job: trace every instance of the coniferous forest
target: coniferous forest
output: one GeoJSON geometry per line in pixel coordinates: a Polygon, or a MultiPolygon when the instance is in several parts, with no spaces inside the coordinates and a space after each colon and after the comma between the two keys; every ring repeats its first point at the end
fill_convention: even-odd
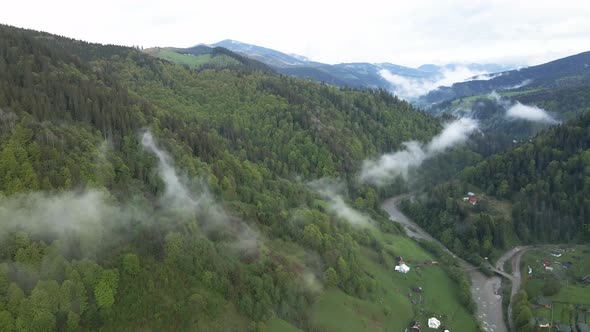
{"type": "MultiPolygon", "coordinates": [[[[255,330],[273,315],[304,329],[310,329],[307,311],[314,300],[314,283],[326,283],[360,299],[378,295],[374,278],[360,267],[358,260],[362,246],[379,250],[380,243],[368,230],[355,228],[331,214],[307,182],[324,177],[353,179],[363,158],[380,151],[395,149],[401,142],[416,138],[426,139],[441,129],[439,122],[384,91],[354,91],[281,76],[260,65],[245,64],[228,68],[201,68],[197,70],[153,58],[133,48],[93,44],[29,30],[0,26],[0,218],[3,224],[0,251],[0,324],[10,331],[93,330],[189,330],[196,324],[205,330],[223,330],[221,317],[239,315],[255,330]],[[287,249],[292,246],[305,249],[303,258],[289,256],[287,249]],[[143,145],[148,134],[153,135],[152,152],[143,145]],[[182,182],[178,189],[169,187],[175,179],[182,182]]],[[[376,189],[350,181],[347,188],[351,205],[371,216],[387,232],[400,233],[378,210],[380,197],[376,189]]]]}
{"type": "Polygon", "coordinates": [[[0,25],[0,331],[275,331],[289,328],[311,331],[339,330],[318,322],[316,309],[323,300],[328,307],[343,303],[357,311],[366,330],[388,330],[384,323],[402,319],[400,327],[436,314],[451,326],[477,326],[470,282],[456,257],[434,243],[410,240],[401,224],[392,222],[380,204],[392,195],[405,194],[401,209],[451,251],[480,267],[517,244],[584,243],[590,239],[590,123],[588,75],[578,73],[575,57],[566,58],[569,77],[561,78],[561,61],[554,62],[548,75],[542,66],[491,79],[460,84],[431,94],[457,93],[459,99],[443,101],[431,107],[474,106],[473,116],[487,125],[468,133],[462,145],[431,148],[458,114],[448,113],[436,118],[382,89],[355,89],[285,76],[268,65],[221,47],[193,47],[194,54],[173,53],[174,48],[143,50],[139,48],[96,44],[41,32],[0,25]],[[413,158],[412,145],[423,158],[386,184],[361,180],[367,163],[395,150],[413,158]],[[392,272],[394,265],[405,262],[401,252],[415,252],[426,272],[415,268],[417,278],[449,293],[428,299],[427,305],[447,312],[425,313],[421,287],[392,272]],[[548,124],[506,120],[505,107],[521,102],[535,104],[563,117],[548,124]],[[491,98],[484,88],[496,81],[515,83],[530,72],[545,78],[529,89],[524,85],[491,98]]]}

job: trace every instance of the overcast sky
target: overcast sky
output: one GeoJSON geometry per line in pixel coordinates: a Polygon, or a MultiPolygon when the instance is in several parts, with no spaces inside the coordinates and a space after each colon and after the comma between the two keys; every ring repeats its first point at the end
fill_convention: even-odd
{"type": "Polygon", "coordinates": [[[216,1],[154,0],[109,0],[91,1],[71,0],[4,1],[0,10],[0,23],[35,29],[95,42],[127,45],[188,47],[200,43],[211,43],[225,39],[233,39],[268,47],[288,53],[297,53],[318,61],[329,63],[365,61],[370,62],[388,62],[415,67],[424,63],[480,62],[536,64],[564,56],[590,50],[590,1],[556,0],[429,0],[341,1],[302,0],[286,2],[266,0],[216,1]]]}

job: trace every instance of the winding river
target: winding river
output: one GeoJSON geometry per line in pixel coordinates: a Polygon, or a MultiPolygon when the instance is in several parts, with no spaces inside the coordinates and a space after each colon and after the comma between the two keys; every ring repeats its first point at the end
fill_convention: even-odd
{"type": "MultiPolygon", "coordinates": [[[[472,286],[471,290],[473,298],[477,305],[477,318],[479,319],[484,330],[491,332],[507,332],[508,330],[503,317],[502,302],[502,298],[500,289],[501,281],[499,276],[488,277],[482,273],[474,266],[458,257],[441,243],[435,239],[427,232],[401,212],[398,207],[399,202],[409,195],[401,195],[389,199],[383,202],[382,208],[389,213],[390,219],[401,223],[405,228],[408,236],[418,239],[428,240],[436,243],[458,260],[461,266],[471,278],[472,282],[472,286]]],[[[496,267],[497,272],[504,274],[501,267],[506,260],[510,259],[516,255],[518,259],[519,248],[515,248],[502,256],[498,261],[500,268],[496,267]]],[[[512,293],[514,293],[520,283],[520,279],[514,281],[514,277],[506,274],[507,277],[513,280],[513,288],[512,293]]],[[[519,262],[515,259],[514,263],[518,266],[519,262]]]]}

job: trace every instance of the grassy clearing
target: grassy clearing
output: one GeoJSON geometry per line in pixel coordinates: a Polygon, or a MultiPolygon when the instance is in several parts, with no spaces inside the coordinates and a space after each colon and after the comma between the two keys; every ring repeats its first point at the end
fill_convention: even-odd
{"type": "Polygon", "coordinates": [[[312,321],[314,326],[326,331],[403,331],[413,319],[419,319],[423,327],[427,326],[427,319],[435,315],[451,330],[476,331],[476,321],[458,301],[458,287],[444,272],[438,265],[426,266],[422,263],[434,258],[415,242],[403,236],[384,234],[375,230],[376,238],[383,243],[383,247],[396,255],[403,257],[411,269],[407,275],[393,272],[393,266],[384,266],[378,259],[379,255],[371,249],[363,248],[361,260],[364,269],[374,277],[380,290],[379,295],[372,299],[364,300],[351,297],[337,289],[327,290],[322,294],[312,310],[312,321]],[[410,290],[415,286],[423,287],[423,293],[416,293],[410,290]]]}
{"type": "Polygon", "coordinates": [[[238,61],[232,58],[225,55],[221,55],[213,56],[210,54],[197,55],[183,54],[177,53],[169,50],[163,49],[150,49],[149,54],[156,57],[176,63],[184,65],[188,65],[190,67],[197,68],[205,64],[209,64],[222,67],[232,65],[237,65],[240,63],[238,61]]]}
{"type": "Polygon", "coordinates": [[[279,318],[275,317],[271,319],[266,323],[266,331],[271,332],[299,332],[302,330],[300,330],[294,326],[287,322],[279,318]]]}

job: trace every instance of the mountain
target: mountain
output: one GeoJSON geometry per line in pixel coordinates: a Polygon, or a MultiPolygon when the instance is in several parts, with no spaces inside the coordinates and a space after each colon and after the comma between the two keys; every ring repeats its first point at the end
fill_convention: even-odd
{"type": "Polygon", "coordinates": [[[520,69],[500,72],[496,74],[492,78],[485,80],[473,80],[466,82],[455,83],[450,87],[442,87],[429,93],[420,99],[421,104],[428,105],[448,100],[476,95],[487,94],[493,91],[513,90],[566,88],[584,85],[590,85],[590,52],[586,52],[560,59],[543,64],[520,69]]]}
{"type": "Polygon", "coordinates": [[[482,257],[491,257],[517,243],[586,243],[590,237],[588,218],[590,212],[590,103],[586,103],[587,111],[570,121],[550,128],[504,152],[493,155],[472,166],[466,167],[455,179],[427,190],[425,194],[417,196],[416,200],[406,202],[405,211],[436,235],[441,241],[463,256],[478,255],[482,257]],[[477,202],[474,206],[463,200],[468,192],[475,193],[477,202]]]}
{"type": "Polygon", "coordinates": [[[262,62],[274,67],[282,68],[296,66],[312,66],[320,63],[316,63],[306,60],[304,57],[295,55],[295,56],[290,55],[271,49],[228,39],[209,45],[215,47],[222,47],[227,49],[247,56],[251,58],[262,62]]]}
{"type": "Polygon", "coordinates": [[[488,137],[481,147],[489,153],[498,152],[521,141],[529,139],[541,131],[561,122],[573,119],[588,110],[590,85],[590,69],[586,66],[590,61],[590,51],[537,66],[498,73],[488,80],[474,80],[455,84],[451,87],[441,87],[420,98],[415,104],[424,107],[427,112],[437,115],[450,114],[457,116],[467,116],[479,121],[481,130],[488,137]]]}
{"type": "Polygon", "coordinates": [[[195,56],[227,57],[238,61],[228,66],[191,67],[159,59],[134,48],[95,44],[40,32],[0,25],[0,280],[0,326],[11,331],[195,331],[235,331],[342,330],[342,312],[355,312],[346,318],[351,330],[403,330],[415,318],[425,325],[427,317],[408,302],[406,289],[424,281],[445,286],[433,291],[438,301],[424,301],[423,309],[442,315],[451,330],[475,330],[478,324],[470,312],[469,283],[452,260],[428,267],[428,274],[392,274],[397,255],[414,262],[441,260],[404,235],[403,230],[379,209],[382,192],[354,180],[361,164],[370,156],[399,148],[404,141],[430,139],[442,129],[441,122],[384,91],[348,90],[279,75],[258,61],[241,62],[225,49],[194,48],[195,56]]]}
{"type": "Polygon", "coordinates": [[[191,67],[203,69],[206,68],[246,68],[250,70],[258,70],[270,72],[274,70],[265,64],[221,47],[211,47],[204,45],[198,45],[193,47],[184,49],[180,48],[168,47],[163,48],[159,47],[144,49],[143,52],[155,57],[191,67]]]}
{"type": "MultiPolygon", "coordinates": [[[[384,89],[393,92],[406,99],[414,99],[415,95],[406,95],[404,88],[393,83],[383,74],[396,75],[414,84],[421,86],[431,86],[431,90],[437,87],[436,82],[440,81],[449,73],[463,68],[466,77],[454,78],[460,80],[471,78],[471,73],[485,73],[509,69],[510,67],[491,64],[487,65],[473,64],[464,65],[450,64],[444,66],[426,65],[416,68],[412,68],[389,63],[344,63],[331,65],[312,61],[302,56],[283,53],[272,49],[228,39],[211,45],[211,47],[221,47],[267,64],[279,73],[326,83],[331,85],[361,89],[384,89]]],[[[194,47],[199,49],[198,54],[194,54],[191,48],[184,49],[174,48],[167,48],[168,51],[183,54],[192,54],[198,56],[203,52],[204,45],[200,44],[194,47]]],[[[173,61],[178,57],[171,54],[161,54],[150,52],[150,54],[173,61]]],[[[177,62],[186,64],[195,63],[194,59],[189,58],[185,59],[176,59],[177,62]]],[[[202,64],[202,61],[195,61],[198,65],[202,64]]]]}

